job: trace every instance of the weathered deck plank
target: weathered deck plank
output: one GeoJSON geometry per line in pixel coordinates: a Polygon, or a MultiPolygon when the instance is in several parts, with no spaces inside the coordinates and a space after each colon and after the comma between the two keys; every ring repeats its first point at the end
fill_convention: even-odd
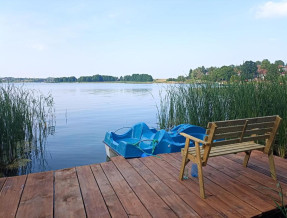
{"type": "Polygon", "coordinates": [[[127,182],[147,209],[153,216],[154,217],[177,217],[175,213],[171,209],[156,193],[137,172],[127,161],[127,160],[122,157],[114,157],[116,158],[112,158],[112,160],[127,182]]]}
{"type": "MultiPolygon", "coordinates": [[[[222,157],[217,157],[219,158],[213,159],[213,158],[209,160],[209,165],[219,170],[229,176],[252,188],[261,192],[265,195],[270,197],[270,199],[273,199],[280,200],[279,197],[276,185],[277,185],[277,182],[276,182],[270,177],[266,175],[262,174],[258,178],[258,173],[252,169],[246,168],[241,165],[237,163],[232,164],[232,163],[233,162],[226,158],[222,157]]],[[[282,183],[283,190],[287,190],[286,185],[282,183]]]]}
{"type": "Polygon", "coordinates": [[[112,217],[127,217],[127,215],[122,205],[112,187],[102,169],[100,165],[98,164],[93,164],[95,165],[91,165],[91,170],[92,168],[93,173],[98,184],[101,192],[103,196],[106,203],[106,205],[112,217]]]}
{"type": "Polygon", "coordinates": [[[55,210],[54,208],[55,213],[55,217],[85,217],[86,215],[82,198],[79,185],[75,168],[68,168],[70,169],[59,170],[55,172],[55,210]]]}
{"type": "MultiPolygon", "coordinates": [[[[217,208],[221,211],[228,216],[232,217],[231,211],[234,215],[235,214],[247,217],[250,216],[255,216],[261,212],[231,193],[227,191],[206,177],[204,181],[206,185],[205,188],[212,196],[217,198],[212,204],[212,206],[217,208]]],[[[181,161],[175,157],[181,154],[172,154],[170,155],[163,156],[174,168],[167,167],[167,169],[172,170],[177,177],[178,175],[175,173],[180,171],[180,165],[181,161]]],[[[191,189],[191,184],[193,185],[192,189],[199,197],[199,192],[198,179],[191,177],[191,179],[183,182],[186,188],[191,189]]],[[[208,201],[209,196],[204,200],[208,201]]],[[[190,165],[186,166],[190,169],[190,165]]]]}
{"type": "MultiPolygon", "coordinates": [[[[215,210],[206,203],[202,201],[199,201],[198,197],[191,194],[186,193],[185,189],[182,194],[177,195],[180,187],[175,190],[173,190],[167,185],[155,174],[138,159],[130,159],[129,162],[137,171],[148,183],[158,194],[175,212],[179,217],[184,217],[190,215],[199,215],[202,217],[206,217],[210,216],[217,217],[221,217],[219,212],[215,210]],[[201,208],[208,208],[204,210],[201,208]]],[[[163,179],[165,178],[160,177],[163,179]]]]}
{"type": "Polygon", "coordinates": [[[82,194],[87,216],[90,217],[110,217],[110,215],[105,203],[93,174],[91,170],[90,166],[82,166],[80,167],[76,167],[78,178],[81,189],[82,194]]]}
{"type": "Polygon", "coordinates": [[[29,218],[32,217],[53,217],[53,172],[42,172],[44,173],[29,174],[26,182],[24,191],[23,192],[17,213],[16,217],[20,218],[25,217],[29,218]]]}
{"type": "Polygon", "coordinates": [[[180,196],[183,197],[192,196],[194,201],[188,202],[197,212],[203,209],[199,206],[202,202],[206,202],[208,205],[204,206],[205,210],[209,210],[209,207],[218,211],[224,216],[233,217],[240,217],[239,213],[231,206],[227,204],[222,201],[217,197],[210,192],[209,188],[207,191],[208,197],[203,201],[198,200],[200,197],[198,192],[199,186],[191,180],[187,180],[183,182],[178,180],[178,175],[179,171],[171,166],[166,168],[166,162],[160,159],[156,158],[145,158],[141,160],[141,161],[156,174],[171,188],[180,196]],[[162,173],[163,171],[167,171],[167,173],[162,173]],[[195,198],[196,195],[199,198],[195,198]],[[162,167],[165,166],[165,168],[162,167]]]}
{"type": "MultiPolygon", "coordinates": [[[[263,168],[267,170],[269,170],[269,165],[268,156],[266,155],[262,155],[262,152],[255,151],[251,153],[250,162],[254,164],[258,164],[261,168],[263,168]]],[[[285,173],[287,169],[287,165],[286,160],[284,165],[284,159],[276,156],[273,157],[275,157],[274,160],[276,168],[276,171],[281,175],[287,179],[287,175],[284,174],[284,171],[285,173]]],[[[243,154],[238,153],[237,156],[244,158],[243,154]]]]}
{"type": "Polygon", "coordinates": [[[0,193],[1,191],[1,190],[7,178],[3,177],[5,178],[0,178],[0,193]]]}
{"type": "Polygon", "coordinates": [[[104,162],[106,163],[101,163],[101,165],[105,173],[113,188],[120,200],[122,204],[127,212],[128,216],[130,216],[151,217],[150,213],[148,211],[144,206],[137,196],[130,187],[126,181],[117,169],[113,163],[114,162],[104,162]]]}
{"type": "Polygon", "coordinates": [[[11,177],[7,178],[7,179],[4,185],[1,190],[0,195],[0,217],[4,217],[7,218],[11,217],[15,217],[17,211],[21,196],[23,191],[27,176],[23,175],[24,176],[11,177]]]}
{"type": "MultiPolygon", "coordinates": [[[[253,158],[252,157],[252,153],[248,163],[248,168],[254,169],[253,170],[262,173],[260,174],[264,174],[270,177],[270,170],[268,164],[268,162],[266,163],[262,166],[260,165],[260,161],[259,163],[253,158]]],[[[283,171],[278,172],[278,170],[276,167],[276,161],[275,163],[275,167],[278,181],[285,183],[287,183],[286,173],[287,172],[283,171]]],[[[243,160],[243,157],[237,154],[236,155],[232,154],[233,155],[229,155],[223,156],[231,160],[240,164],[242,164],[243,160]]]]}
{"type": "MultiPolygon", "coordinates": [[[[222,188],[238,197],[247,203],[254,202],[256,202],[256,205],[254,204],[251,205],[262,212],[265,212],[273,209],[274,207],[274,203],[272,199],[270,198],[266,198],[266,196],[257,190],[254,189],[248,186],[242,184],[238,181],[236,180],[216,169],[211,167],[209,163],[204,169],[205,176],[215,183],[222,187],[222,188]]],[[[214,161],[215,161],[217,157],[213,157],[214,161]]],[[[179,161],[181,158],[180,156],[179,161]]],[[[177,157],[179,157],[178,154],[177,157]]]]}
{"type": "MultiPolygon", "coordinates": [[[[278,200],[278,190],[274,190],[277,184],[269,175],[268,159],[262,154],[254,152],[251,156],[248,168],[242,167],[243,155],[241,154],[211,158],[208,165],[203,169],[207,199],[200,199],[198,179],[191,177],[187,180],[181,181],[178,178],[181,162],[181,153],[162,154],[157,157],[136,158],[127,160],[121,157],[113,158],[111,162],[78,167],[50,172],[39,173],[7,178],[0,178],[0,217],[130,217],[134,216],[149,217],[239,217],[250,217],[264,214],[268,215],[268,210],[277,209],[273,199],[278,200]]],[[[287,189],[287,160],[275,158],[275,165],[278,169],[277,173],[285,197],[287,189]]],[[[190,169],[191,163],[186,166],[190,169]]]]}

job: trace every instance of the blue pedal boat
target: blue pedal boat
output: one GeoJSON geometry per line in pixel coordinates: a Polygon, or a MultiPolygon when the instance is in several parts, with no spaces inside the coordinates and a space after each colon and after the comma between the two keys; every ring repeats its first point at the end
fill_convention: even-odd
{"type": "MultiPolygon", "coordinates": [[[[206,130],[203,128],[198,126],[187,124],[183,124],[176,126],[169,131],[163,130],[157,130],[153,128],[149,128],[145,123],[141,122],[134,125],[126,132],[122,134],[117,134],[114,132],[107,132],[105,136],[104,142],[106,146],[106,152],[109,157],[120,155],[126,158],[134,158],[143,156],[154,155],[163,153],[167,153],[178,152],[184,147],[185,143],[185,138],[179,134],[182,133],[186,133],[195,137],[202,139],[204,139],[205,134],[206,130]]],[[[190,146],[195,146],[191,140],[190,146]]]]}

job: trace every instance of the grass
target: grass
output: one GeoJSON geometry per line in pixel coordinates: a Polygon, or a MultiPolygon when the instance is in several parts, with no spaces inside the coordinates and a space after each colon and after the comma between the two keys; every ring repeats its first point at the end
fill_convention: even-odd
{"type": "Polygon", "coordinates": [[[286,133],[287,129],[287,80],[283,78],[281,82],[265,82],[243,83],[237,83],[224,85],[212,84],[185,84],[174,86],[169,86],[166,90],[166,96],[161,95],[160,105],[158,109],[158,121],[161,128],[168,129],[175,125],[183,123],[188,123],[201,126],[206,127],[208,122],[215,121],[254,117],[272,115],[279,115],[283,120],[281,124],[276,138],[274,152],[281,157],[286,157],[287,151],[287,137],[286,133]]]}
{"type": "Polygon", "coordinates": [[[33,155],[38,157],[44,154],[44,141],[54,124],[53,99],[51,95],[45,96],[33,90],[25,89],[23,85],[4,84],[0,84],[0,169],[20,168],[26,166],[31,160],[33,155]]]}

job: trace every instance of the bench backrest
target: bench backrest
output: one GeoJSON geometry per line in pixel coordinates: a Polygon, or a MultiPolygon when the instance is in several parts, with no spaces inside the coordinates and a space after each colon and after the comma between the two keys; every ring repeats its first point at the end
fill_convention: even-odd
{"type": "Polygon", "coordinates": [[[281,117],[277,116],[271,116],[251,118],[234,120],[223,121],[213,122],[208,123],[206,134],[204,141],[208,142],[208,145],[205,149],[203,161],[207,161],[208,157],[211,147],[232,144],[236,143],[252,141],[265,140],[266,143],[264,152],[269,153],[275,137],[278,128],[281,121],[281,117]]]}

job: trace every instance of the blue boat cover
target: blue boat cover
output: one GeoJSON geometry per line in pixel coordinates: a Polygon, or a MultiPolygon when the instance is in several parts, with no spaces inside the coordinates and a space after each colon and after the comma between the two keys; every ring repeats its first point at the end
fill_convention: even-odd
{"type": "MultiPolygon", "coordinates": [[[[167,153],[178,152],[184,147],[185,143],[185,138],[179,134],[183,132],[203,140],[205,135],[206,130],[203,128],[198,126],[187,124],[183,124],[176,126],[169,131],[161,130],[157,131],[157,130],[153,128],[149,128],[145,123],[141,122],[136,124],[123,134],[117,134],[114,132],[107,132],[105,136],[104,143],[114,150],[118,154],[126,158],[132,158],[151,155],[154,155],[162,153],[167,153]]],[[[192,140],[190,146],[194,146],[192,140]]]]}

